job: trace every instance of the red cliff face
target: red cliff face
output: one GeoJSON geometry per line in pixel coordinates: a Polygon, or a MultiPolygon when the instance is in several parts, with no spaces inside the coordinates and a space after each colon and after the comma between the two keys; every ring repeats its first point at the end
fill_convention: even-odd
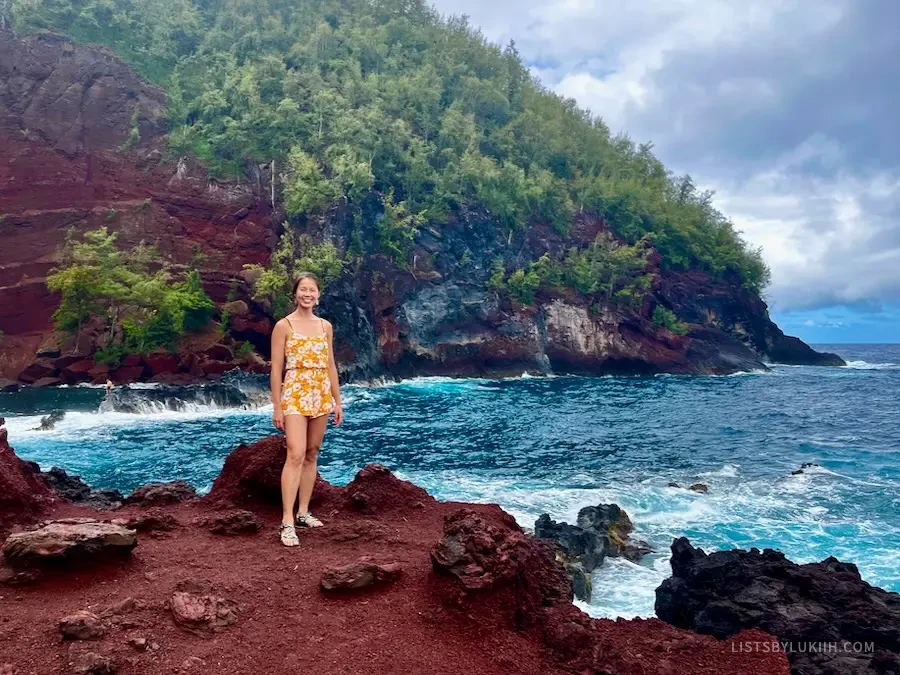
{"type": "Polygon", "coordinates": [[[224,300],[228,287],[224,275],[237,273],[245,262],[267,263],[271,242],[269,210],[248,185],[218,185],[205,179],[205,171],[166,154],[165,93],[146,83],[108,50],[75,45],[61,38],[48,35],[21,37],[5,33],[0,38],[0,199],[0,329],[4,334],[0,364],[0,376],[14,377],[35,358],[35,353],[49,333],[56,301],[46,289],[45,278],[70,227],[82,232],[105,225],[118,233],[121,244],[152,243],[177,263],[189,262],[196,246],[205,252],[210,272],[206,279],[215,300],[224,300]],[[127,147],[134,128],[141,138],[134,147],[127,147]]]}

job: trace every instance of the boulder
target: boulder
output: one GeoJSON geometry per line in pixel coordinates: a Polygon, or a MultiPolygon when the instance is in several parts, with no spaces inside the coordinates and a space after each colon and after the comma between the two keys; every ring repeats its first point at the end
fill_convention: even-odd
{"type": "Polygon", "coordinates": [[[125,504],[140,504],[146,506],[170,505],[193,499],[198,497],[195,488],[185,481],[181,480],[163,483],[150,483],[140,487],[125,499],[125,504]]]}
{"type": "Polygon", "coordinates": [[[646,542],[630,539],[633,524],[625,511],[615,504],[601,504],[582,508],[577,515],[577,525],[570,525],[564,522],[558,523],[549,518],[549,514],[542,514],[535,523],[534,533],[537,538],[552,541],[557,548],[560,561],[565,565],[571,576],[576,597],[585,601],[590,601],[591,584],[586,582],[584,576],[590,581],[590,575],[604,560],[606,556],[623,557],[634,562],[653,550],[646,542]]]}
{"type": "Polygon", "coordinates": [[[122,365],[114,371],[110,373],[109,377],[115,384],[123,384],[141,380],[146,371],[145,367],[141,365],[128,366],[122,365]]]}
{"type": "Polygon", "coordinates": [[[35,530],[15,533],[8,537],[3,547],[3,553],[9,565],[14,568],[25,568],[50,563],[91,563],[113,558],[122,558],[128,555],[137,544],[137,533],[133,530],[115,524],[84,518],[75,518],[50,522],[35,530]]]}
{"type": "Polygon", "coordinates": [[[105,631],[99,616],[89,611],[80,611],[60,619],[58,626],[63,639],[66,640],[88,640],[99,639],[105,631]]]}
{"type": "Polygon", "coordinates": [[[40,426],[33,429],[39,431],[45,431],[54,429],[57,423],[61,421],[65,418],[65,410],[53,410],[48,415],[41,418],[40,426]]]}
{"type": "Polygon", "coordinates": [[[434,504],[436,500],[423,489],[409,482],[398,479],[390,470],[381,465],[372,463],[364,467],[346,487],[345,498],[347,505],[351,508],[369,514],[414,507],[417,503],[434,504]]]}
{"type": "Polygon", "coordinates": [[[172,530],[179,526],[179,523],[175,517],[163,511],[156,509],[153,509],[139,514],[126,521],[126,527],[139,531],[148,532],[167,532],[172,530]]]}
{"type": "Polygon", "coordinates": [[[600,565],[611,551],[611,545],[608,535],[602,532],[588,531],[578,526],[574,526],[564,522],[558,523],[552,520],[548,514],[542,514],[535,523],[534,535],[540,539],[555,541],[561,549],[566,559],[579,561],[586,572],[590,573],[600,565]]]}
{"type": "Polygon", "coordinates": [[[708,485],[701,483],[693,483],[688,489],[695,492],[703,494],[707,494],[709,491],[708,485]]]}
{"type": "Polygon", "coordinates": [[[166,352],[159,352],[148,355],[143,359],[151,377],[160,375],[176,373],[178,370],[180,358],[174,354],[166,352]]]}
{"type": "Polygon", "coordinates": [[[498,608],[505,613],[509,613],[516,627],[525,628],[540,620],[544,609],[559,604],[566,604],[571,607],[572,586],[563,566],[556,561],[553,550],[547,543],[537,539],[526,537],[513,518],[502,512],[499,518],[490,520],[471,509],[460,509],[445,517],[443,538],[431,549],[432,566],[440,575],[453,580],[462,602],[468,594],[490,595],[498,608]]]}
{"type": "Polygon", "coordinates": [[[217,632],[235,623],[238,619],[236,603],[218,596],[210,594],[199,594],[186,591],[175,591],[170,600],[170,608],[175,623],[186,630],[193,632],[217,632]]]}
{"type": "Polygon", "coordinates": [[[787,654],[794,674],[845,673],[849,675],[900,673],[900,595],[874,587],[862,580],[855,566],[831,557],[819,563],[796,565],[779,552],[769,549],[733,550],[707,554],[682,537],[672,543],[672,577],[664,581],[656,591],[656,614],[673,625],[722,638],[733,636],[743,628],[759,628],[794,646],[787,654]]]}
{"type": "Polygon", "coordinates": [[[805,473],[807,469],[821,466],[816,463],[812,462],[806,462],[801,464],[800,468],[795,470],[790,473],[793,475],[801,475],[805,473]]]}
{"type": "Polygon", "coordinates": [[[92,379],[90,372],[95,366],[93,359],[82,359],[68,365],[62,369],[62,377],[70,384],[89,381],[92,379]]]}
{"type": "Polygon", "coordinates": [[[94,652],[87,652],[77,657],[73,665],[73,673],[76,675],[110,675],[118,671],[118,666],[115,660],[110,657],[94,652]]]}
{"type": "MultiPolygon", "coordinates": [[[[281,474],[286,455],[286,441],[282,434],[270,436],[250,445],[240,445],[226,457],[224,465],[207,498],[210,502],[222,505],[263,503],[280,504],[281,498],[281,474]]],[[[316,508],[333,501],[342,493],[342,489],[332,485],[317,476],[310,506],[316,508]]]]}
{"type": "Polygon", "coordinates": [[[363,558],[358,561],[342,566],[329,566],[324,569],[320,582],[320,589],[324,592],[333,592],[352,591],[374,586],[379,586],[393,583],[402,574],[402,569],[399,563],[377,564],[367,558],[363,558]]]}
{"type": "Polygon", "coordinates": [[[251,512],[244,510],[236,510],[208,518],[204,524],[212,534],[231,536],[245,534],[252,534],[258,532],[261,526],[255,515],[251,512]]]}
{"type": "Polygon", "coordinates": [[[44,360],[33,362],[18,375],[18,379],[22,382],[28,384],[32,384],[41,379],[52,376],[57,372],[53,365],[44,360]]]}

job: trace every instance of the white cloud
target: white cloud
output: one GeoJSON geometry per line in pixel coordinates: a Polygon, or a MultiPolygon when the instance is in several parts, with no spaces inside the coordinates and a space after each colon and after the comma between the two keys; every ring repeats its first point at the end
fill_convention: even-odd
{"type": "Polygon", "coordinates": [[[893,26],[900,22],[900,5],[884,1],[860,4],[851,0],[647,0],[623,3],[606,0],[494,0],[489,3],[466,0],[438,0],[435,4],[443,13],[468,14],[489,39],[504,43],[514,38],[521,54],[544,84],[602,117],[613,131],[625,131],[638,142],[652,140],[661,159],[676,172],[690,172],[698,185],[717,190],[716,205],[732,218],[752,244],[761,246],[774,275],[767,299],[780,311],[845,303],[858,305],[900,302],[900,140],[895,123],[900,114],[900,93],[892,84],[900,79],[900,47],[893,26]]]}

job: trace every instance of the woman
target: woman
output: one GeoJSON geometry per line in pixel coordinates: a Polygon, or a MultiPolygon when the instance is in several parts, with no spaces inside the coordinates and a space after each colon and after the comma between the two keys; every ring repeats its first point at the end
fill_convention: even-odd
{"type": "Polygon", "coordinates": [[[300,545],[295,527],[322,527],[322,523],[309,512],[309,504],[317,474],[317,456],[326,430],[329,414],[334,412],[336,425],[342,423],[343,414],[337,372],[333,354],[333,330],[330,323],[314,315],[313,310],[318,304],[320,289],[318,279],[312,273],[302,273],[293,285],[293,295],[296,307],[292,313],[276,323],[272,336],[270,383],[273,406],[273,424],[287,436],[287,454],[281,477],[283,511],[279,534],[282,544],[291,547],[300,545]],[[293,511],[299,488],[299,507],[296,520],[293,511]]]}

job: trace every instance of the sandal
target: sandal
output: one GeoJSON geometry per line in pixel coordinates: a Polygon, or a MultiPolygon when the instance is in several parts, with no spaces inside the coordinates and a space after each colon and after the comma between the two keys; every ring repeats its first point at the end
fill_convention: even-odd
{"type": "Polygon", "coordinates": [[[285,547],[294,547],[299,546],[300,542],[293,525],[283,523],[279,526],[278,530],[281,542],[285,547]]]}
{"type": "Polygon", "coordinates": [[[323,527],[323,523],[309,512],[305,514],[298,514],[296,521],[296,525],[301,527],[312,528],[323,527]]]}

